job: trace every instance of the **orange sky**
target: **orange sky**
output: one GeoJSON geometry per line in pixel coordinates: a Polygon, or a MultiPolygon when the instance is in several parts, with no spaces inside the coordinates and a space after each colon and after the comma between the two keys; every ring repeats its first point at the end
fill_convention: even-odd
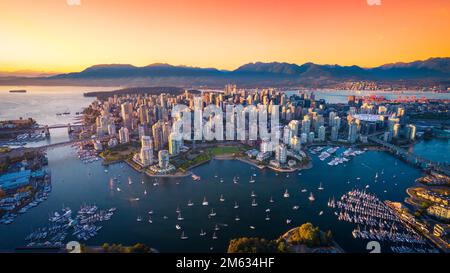
{"type": "Polygon", "coordinates": [[[102,63],[128,63],[141,66],[156,62],[225,69],[233,69],[245,63],[257,61],[281,61],[301,64],[307,62],[348,65],[373,66],[396,61],[409,61],[440,56],[450,56],[450,0],[383,0],[381,5],[369,6],[365,0],[170,0],[81,0],[81,5],[70,6],[66,3],[73,0],[0,0],[0,71],[10,71],[26,69],[63,72],[81,70],[90,65],[102,63]]]}

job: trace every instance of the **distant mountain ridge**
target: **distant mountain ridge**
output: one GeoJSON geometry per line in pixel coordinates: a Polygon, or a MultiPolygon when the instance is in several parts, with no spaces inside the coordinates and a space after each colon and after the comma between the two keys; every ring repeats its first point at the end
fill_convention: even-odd
{"type": "Polygon", "coordinates": [[[0,85],[25,84],[48,85],[95,85],[102,86],[107,85],[136,86],[175,86],[179,87],[190,86],[222,86],[227,83],[233,82],[243,86],[309,86],[313,87],[332,86],[349,80],[360,81],[399,82],[403,83],[416,82],[434,84],[443,84],[450,87],[450,57],[444,58],[431,58],[426,60],[403,63],[393,63],[371,68],[365,68],[357,66],[323,65],[309,62],[301,65],[283,62],[258,62],[245,64],[234,70],[221,70],[214,68],[205,68],[185,66],[178,66],[162,63],[157,63],[140,67],[128,64],[100,64],[89,67],[82,71],[36,78],[16,77],[0,77],[0,85]]]}
{"type": "Polygon", "coordinates": [[[282,62],[272,62],[268,63],[258,62],[245,64],[232,71],[220,70],[213,68],[204,68],[184,66],[176,66],[168,64],[157,63],[141,67],[137,67],[129,64],[104,64],[91,66],[80,72],[76,72],[56,75],[49,78],[93,78],[97,77],[101,78],[132,77],[168,77],[211,76],[242,76],[257,75],[261,76],[314,77],[347,78],[371,78],[375,79],[392,78],[450,77],[450,58],[431,58],[424,61],[416,61],[408,63],[394,63],[372,68],[363,68],[358,66],[322,65],[311,63],[307,63],[300,65],[282,62]]]}

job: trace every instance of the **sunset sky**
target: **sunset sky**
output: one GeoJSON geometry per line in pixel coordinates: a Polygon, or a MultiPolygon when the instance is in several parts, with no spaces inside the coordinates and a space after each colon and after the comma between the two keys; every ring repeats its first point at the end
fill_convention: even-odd
{"type": "Polygon", "coordinates": [[[399,61],[410,61],[432,57],[450,57],[450,0],[380,0],[368,0],[374,3],[370,6],[366,0],[162,0],[0,0],[0,71],[32,70],[57,72],[78,71],[95,64],[106,63],[126,63],[141,66],[157,62],[224,69],[234,69],[245,63],[259,61],[277,61],[301,64],[309,61],[322,64],[358,65],[368,67],[399,61]]]}

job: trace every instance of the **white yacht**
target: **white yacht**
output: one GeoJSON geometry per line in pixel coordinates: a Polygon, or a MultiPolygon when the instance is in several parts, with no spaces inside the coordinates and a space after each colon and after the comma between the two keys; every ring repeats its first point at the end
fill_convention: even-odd
{"type": "Polygon", "coordinates": [[[320,217],[323,213],[323,211],[320,211],[319,214],[320,217]]]}
{"type": "Polygon", "coordinates": [[[269,201],[270,203],[274,203],[274,202],[272,195],[269,201]]]}
{"type": "Polygon", "coordinates": [[[145,189],[144,191],[144,195],[147,195],[147,191],[145,189]]]}
{"type": "Polygon", "coordinates": [[[140,216],[137,217],[137,222],[141,222],[142,221],[142,217],[140,216]]]}
{"type": "Polygon", "coordinates": [[[287,189],[286,189],[283,195],[284,198],[289,198],[290,195],[289,194],[287,189]]]}
{"type": "Polygon", "coordinates": [[[175,226],[177,230],[180,230],[181,228],[182,227],[178,224],[175,225],[175,226]]]}
{"type": "Polygon", "coordinates": [[[320,182],[320,186],[319,184],[318,190],[324,190],[323,185],[322,187],[322,182],[320,182]]]}
{"type": "Polygon", "coordinates": [[[215,232],[213,232],[212,238],[213,240],[217,240],[218,238],[215,232]]]}
{"type": "Polygon", "coordinates": [[[269,215],[267,214],[265,218],[266,221],[269,221],[270,219],[269,215]]]}
{"type": "Polygon", "coordinates": [[[118,186],[116,189],[119,193],[121,190],[118,186]]]}
{"type": "Polygon", "coordinates": [[[292,209],[294,210],[298,210],[299,208],[299,206],[298,205],[294,205],[292,209]]]}
{"type": "Polygon", "coordinates": [[[256,180],[252,177],[254,176],[251,176],[249,182],[250,183],[254,183],[255,181],[256,180]]]}
{"type": "Polygon", "coordinates": [[[153,223],[151,217],[149,215],[149,220],[148,221],[150,224],[153,223]]]}
{"type": "Polygon", "coordinates": [[[251,206],[254,207],[258,206],[258,204],[257,204],[255,199],[253,199],[252,202],[251,206]]]}
{"type": "Polygon", "coordinates": [[[205,196],[202,203],[203,206],[208,206],[209,203],[208,202],[205,196]]]}
{"type": "Polygon", "coordinates": [[[235,221],[240,221],[240,220],[239,216],[236,216],[235,219],[235,221]]]}
{"type": "Polygon", "coordinates": [[[222,193],[219,200],[221,201],[219,202],[224,202],[225,200],[225,199],[222,193]]]}
{"type": "Polygon", "coordinates": [[[189,207],[194,205],[194,203],[190,200],[189,199],[187,206],[189,206],[189,207]]]}
{"type": "Polygon", "coordinates": [[[238,209],[239,207],[238,203],[236,202],[235,201],[234,209],[238,209]]]}
{"type": "Polygon", "coordinates": [[[255,195],[254,191],[251,192],[251,197],[256,197],[256,193],[255,195]]]}
{"type": "Polygon", "coordinates": [[[200,236],[205,236],[206,234],[207,233],[202,230],[204,229],[201,229],[200,236]]]}
{"type": "Polygon", "coordinates": [[[131,185],[132,183],[132,181],[130,177],[128,177],[128,184],[131,185]]]}
{"type": "Polygon", "coordinates": [[[311,191],[309,198],[308,196],[309,201],[313,202],[314,200],[315,202],[315,198],[312,192],[311,191]]]}
{"type": "Polygon", "coordinates": [[[214,228],[215,231],[219,231],[220,229],[218,225],[216,224],[214,228]]]}
{"type": "Polygon", "coordinates": [[[287,219],[286,222],[286,224],[290,224],[291,223],[291,219],[287,219]]]}
{"type": "Polygon", "coordinates": [[[212,208],[210,213],[209,216],[212,217],[216,216],[216,211],[215,213],[213,208],[212,208]]]}
{"type": "Polygon", "coordinates": [[[178,213],[177,220],[181,221],[185,219],[181,216],[181,213],[178,213]]]}
{"type": "Polygon", "coordinates": [[[250,229],[254,230],[256,228],[254,226],[250,226],[249,225],[250,229]]]}
{"type": "Polygon", "coordinates": [[[303,193],[307,192],[307,189],[302,189],[301,192],[303,193]]]}

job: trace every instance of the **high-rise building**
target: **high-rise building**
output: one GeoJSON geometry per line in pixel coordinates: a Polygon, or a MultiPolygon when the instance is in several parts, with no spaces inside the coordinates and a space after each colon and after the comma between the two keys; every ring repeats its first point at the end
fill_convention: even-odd
{"type": "Polygon", "coordinates": [[[349,125],[348,141],[351,143],[355,143],[357,139],[358,134],[357,131],[357,125],[355,121],[352,121],[349,125]]]}
{"type": "Polygon", "coordinates": [[[153,149],[149,147],[142,147],[140,151],[140,155],[139,155],[141,163],[145,168],[153,163],[153,149]]]}
{"type": "Polygon", "coordinates": [[[131,103],[127,102],[121,104],[121,115],[123,122],[123,127],[125,127],[129,129],[132,129],[133,117],[133,107],[131,103]]]}
{"type": "Polygon", "coordinates": [[[308,134],[304,133],[301,133],[301,143],[304,144],[308,142],[308,134]]]}
{"type": "Polygon", "coordinates": [[[314,132],[310,132],[308,135],[308,142],[310,143],[314,142],[315,134],[314,132]]]}
{"type": "Polygon", "coordinates": [[[128,143],[130,140],[129,136],[129,132],[128,128],[124,127],[123,127],[119,129],[119,141],[121,144],[128,143]]]}
{"type": "Polygon", "coordinates": [[[181,143],[181,139],[176,139],[176,133],[171,133],[169,136],[168,143],[169,141],[169,153],[171,156],[175,156],[179,154],[180,153],[181,143]]]}
{"type": "Polygon", "coordinates": [[[331,137],[330,137],[332,141],[337,141],[338,139],[338,128],[336,125],[332,127],[331,130],[331,137]]]}
{"type": "Polygon", "coordinates": [[[157,150],[161,150],[163,147],[163,138],[162,123],[163,122],[159,121],[152,125],[152,132],[154,145],[154,149],[157,150]]]}
{"type": "Polygon", "coordinates": [[[394,138],[398,138],[399,136],[400,131],[400,127],[401,127],[399,123],[395,123],[397,124],[394,124],[392,131],[392,137],[394,138]]]}
{"type": "Polygon", "coordinates": [[[325,140],[325,132],[326,130],[325,125],[324,127],[323,125],[319,127],[318,134],[318,139],[320,142],[324,142],[325,140]]]}
{"type": "Polygon", "coordinates": [[[167,168],[169,164],[169,152],[166,150],[160,150],[158,153],[158,163],[160,168],[163,169],[167,168]]]}
{"type": "Polygon", "coordinates": [[[288,125],[291,130],[292,137],[293,136],[298,136],[298,134],[300,126],[300,121],[298,120],[291,120],[288,125]]]}
{"type": "Polygon", "coordinates": [[[108,124],[108,134],[111,136],[115,136],[116,134],[116,127],[114,123],[112,122],[108,124]]]}
{"type": "Polygon", "coordinates": [[[284,126],[283,131],[283,143],[287,145],[291,144],[290,143],[290,140],[292,136],[292,132],[289,126],[285,125],[287,126],[284,126]]]}
{"type": "Polygon", "coordinates": [[[329,113],[329,117],[328,126],[334,126],[334,120],[336,116],[336,112],[332,111],[329,113]]]}
{"type": "Polygon", "coordinates": [[[307,134],[309,134],[311,125],[311,120],[310,122],[309,116],[305,115],[303,120],[302,121],[302,125],[301,132],[307,134]]]}
{"type": "Polygon", "coordinates": [[[295,135],[291,138],[291,140],[290,145],[295,152],[299,152],[301,149],[301,141],[299,137],[295,135]]]}
{"type": "Polygon", "coordinates": [[[416,130],[416,126],[412,124],[408,124],[406,127],[406,132],[405,134],[407,139],[411,141],[414,141],[415,140],[416,130]]]}
{"type": "Polygon", "coordinates": [[[275,159],[282,164],[286,163],[287,159],[287,149],[285,145],[281,143],[281,144],[278,145],[275,151],[275,159]]]}

